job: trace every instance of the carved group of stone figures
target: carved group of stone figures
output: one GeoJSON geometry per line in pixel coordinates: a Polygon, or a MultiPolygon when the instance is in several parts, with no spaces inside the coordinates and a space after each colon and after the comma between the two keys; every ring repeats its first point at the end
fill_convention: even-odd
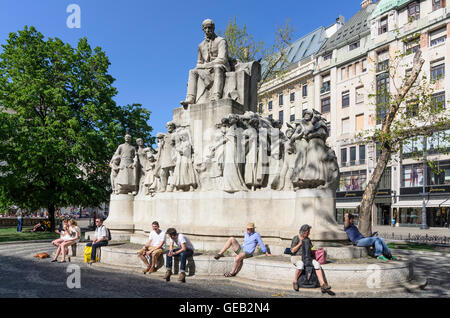
{"type": "Polygon", "coordinates": [[[262,117],[258,114],[251,112],[240,115],[231,114],[219,123],[214,138],[214,142],[199,171],[202,181],[201,190],[222,190],[230,193],[249,190],[268,189],[283,191],[290,191],[309,188],[328,188],[336,190],[339,182],[339,168],[334,151],[325,144],[328,134],[326,123],[319,113],[311,110],[305,112],[304,119],[296,122],[294,126],[289,125],[285,133],[280,130],[281,122],[262,117]]]}
{"type": "Polygon", "coordinates": [[[132,138],[128,133],[125,137],[125,143],[119,146],[114,155],[110,164],[111,170],[111,185],[114,194],[126,194],[151,195],[157,192],[161,192],[177,190],[184,191],[192,191],[198,187],[197,175],[194,171],[192,156],[193,152],[188,130],[183,127],[177,127],[174,123],[170,122],[166,125],[168,133],[159,133],[157,136],[158,146],[156,150],[152,148],[144,148],[144,143],[142,139],[136,139],[137,149],[130,143],[132,138]]]}
{"type": "Polygon", "coordinates": [[[188,191],[204,191],[221,190],[231,193],[242,191],[253,191],[261,189],[269,189],[281,191],[292,191],[309,188],[328,188],[336,190],[339,182],[339,168],[334,151],[326,145],[328,131],[325,121],[320,114],[312,110],[307,110],[302,120],[296,121],[294,125],[289,125],[285,133],[280,130],[281,123],[249,111],[242,115],[232,114],[224,118],[217,124],[212,144],[208,146],[209,151],[201,163],[194,164],[194,151],[188,127],[179,127],[173,122],[167,123],[167,133],[158,133],[157,138],[158,146],[156,150],[144,147],[141,139],[137,140],[137,148],[131,145],[131,136],[127,135],[124,144],[119,146],[111,161],[111,182],[114,193],[132,193],[140,195],[151,195],[157,192],[188,191]]]}

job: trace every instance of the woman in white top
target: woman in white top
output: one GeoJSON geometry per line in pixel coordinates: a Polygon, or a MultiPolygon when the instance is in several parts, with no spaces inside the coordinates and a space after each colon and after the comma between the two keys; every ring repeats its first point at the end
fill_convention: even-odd
{"type": "MultiPolygon", "coordinates": [[[[52,262],[56,262],[58,257],[61,252],[62,254],[62,259],[61,263],[62,263],[66,262],[65,258],[68,253],[68,247],[73,245],[79,242],[81,234],[80,228],[77,226],[77,222],[73,219],[70,219],[68,223],[67,230],[66,229],[65,234],[62,238],[63,241],[59,246],[55,256],[52,262]]],[[[69,260],[70,262],[70,258],[69,256],[69,260]]]]}

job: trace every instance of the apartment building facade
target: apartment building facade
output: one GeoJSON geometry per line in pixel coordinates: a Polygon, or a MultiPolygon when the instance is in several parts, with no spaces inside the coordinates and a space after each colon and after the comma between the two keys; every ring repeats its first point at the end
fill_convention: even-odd
{"type": "MultiPolygon", "coordinates": [[[[446,69],[450,61],[450,10],[445,0],[381,0],[377,2],[365,0],[361,3],[361,8],[347,23],[339,25],[320,47],[308,58],[292,64],[285,77],[265,84],[262,90],[270,97],[261,100],[260,109],[264,115],[287,122],[302,118],[302,109],[313,107],[324,115],[328,121],[330,129],[329,145],[334,149],[340,163],[341,179],[336,199],[336,217],[338,222],[343,222],[344,212],[355,212],[362,199],[363,192],[376,166],[377,148],[375,144],[366,144],[359,134],[380,126],[385,113],[376,105],[384,102],[375,94],[384,90],[394,93],[412,67],[414,52],[420,47],[425,63],[420,74],[436,82],[433,86],[433,100],[449,108],[450,86],[446,69]],[[393,60],[401,54],[405,54],[398,65],[392,73],[393,60]]],[[[434,162],[438,167],[438,172],[422,164],[423,158],[412,157],[412,149],[419,152],[423,150],[423,143],[416,141],[405,141],[401,151],[394,155],[381,180],[373,207],[372,222],[379,225],[390,225],[393,218],[397,226],[420,226],[422,222],[422,206],[425,197],[427,225],[434,227],[448,227],[450,220],[450,156],[435,151],[436,143],[442,143],[440,136],[447,132],[436,132],[434,136],[426,139],[426,159],[434,162]],[[425,184],[425,196],[422,191],[425,184]]]]}

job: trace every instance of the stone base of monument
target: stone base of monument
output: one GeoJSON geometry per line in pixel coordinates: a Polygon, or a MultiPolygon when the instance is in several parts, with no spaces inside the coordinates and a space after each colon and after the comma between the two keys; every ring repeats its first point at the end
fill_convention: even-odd
{"type": "Polygon", "coordinates": [[[121,194],[117,195],[112,194],[110,197],[110,202],[108,218],[104,222],[105,226],[110,229],[112,233],[127,234],[133,233],[134,229],[133,217],[134,201],[134,195],[121,194]]]}
{"type": "MultiPolygon", "coordinates": [[[[347,235],[335,220],[335,196],[331,190],[308,189],[295,192],[261,191],[230,194],[222,191],[196,192],[159,193],[152,197],[135,198],[133,215],[134,233],[147,233],[151,231],[153,221],[158,221],[162,229],[173,227],[179,232],[187,235],[195,240],[204,242],[200,249],[211,250],[220,249],[229,236],[243,237],[246,225],[250,222],[255,223],[257,232],[259,232],[267,245],[272,248],[272,253],[278,253],[290,244],[291,239],[297,234],[301,225],[308,224],[312,226],[310,238],[315,242],[337,242],[348,241],[347,235]]],[[[132,221],[128,219],[127,224],[132,221]]]]}
{"type": "MultiPolygon", "coordinates": [[[[343,292],[390,292],[409,290],[420,287],[415,277],[412,263],[400,256],[398,261],[381,262],[370,258],[364,258],[357,260],[335,260],[322,266],[326,279],[336,293],[343,292]]],[[[253,286],[265,286],[273,290],[280,289],[291,290],[295,269],[290,262],[290,258],[280,256],[276,257],[256,256],[256,257],[244,260],[244,264],[237,276],[232,279],[245,283],[249,283],[253,286]]],[[[231,270],[233,266],[234,257],[226,257],[217,261],[210,255],[203,255],[196,252],[188,269],[188,275],[193,277],[210,277],[223,278],[224,273],[231,270]]],[[[101,264],[137,271],[145,267],[136,254],[138,248],[133,249],[126,245],[116,244],[101,248],[101,264]]],[[[153,277],[162,277],[165,271],[163,266],[158,272],[151,275],[153,277]]],[[[78,255],[83,255],[84,244],[78,244],[78,255]]],[[[321,289],[309,290],[310,293],[321,289]]]]}

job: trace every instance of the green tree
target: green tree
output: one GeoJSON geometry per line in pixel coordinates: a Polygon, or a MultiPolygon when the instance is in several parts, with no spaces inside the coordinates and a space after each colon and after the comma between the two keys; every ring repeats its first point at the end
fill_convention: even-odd
{"type": "Polygon", "coordinates": [[[256,41],[253,36],[248,34],[246,23],[241,27],[237,24],[236,17],[229,21],[224,33],[220,32],[218,33],[226,39],[230,58],[236,59],[244,62],[248,62],[254,60],[260,60],[263,68],[262,80],[259,83],[259,88],[265,83],[275,77],[281,76],[284,72],[282,66],[287,60],[286,53],[291,41],[293,30],[288,19],[283,27],[277,27],[275,34],[275,39],[272,44],[267,44],[263,41],[256,41]]]}
{"type": "MultiPolygon", "coordinates": [[[[360,135],[367,143],[376,144],[377,150],[376,166],[365,190],[360,207],[359,230],[365,236],[370,236],[372,232],[371,222],[372,208],[379,184],[388,164],[392,159],[392,155],[401,152],[402,147],[407,140],[433,136],[450,128],[450,115],[445,102],[437,102],[434,95],[436,85],[441,79],[437,78],[431,79],[424,75],[420,76],[424,62],[419,48],[414,57],[412,67],[406,74],[400,73],[411,66],[405,58],[413,52],[408,51],[404,53],[395,52],[393,58],[383,64],[378,65],[379,70],[386,70],[385,75],[389,80],[376,85],[376,94],[369,95],[376,100],[377,121],[382,124],[375,129],[360,135]]],[[[442,141],[450,141],[449,134],[441,133],[440,137],[442,141]]],[[[416,159],[421,159],[422,152],[413,154],[416,159]]],[[[449,152],[447,148],[442,147],[441,153],[449,152]]],[[[427,163],[432,166],[432,162],[427,163]]]]}
{"type": "Polygon", "coordinates": [[[105,53],[98,47],[92,50],[86,38],[80,39],[76,47],[72,47],[58,39],[47,39],[33,27],[25,27],[24,30],[10,34],[0,56],[0,104],[3,108],[0,112],[0,164],[0,196],[0,204],[4,206],[12,204],[31,209],[47,208],[53,229],[55,225],[55,208],[71,205],[96,206],[108,201],[109,185],[109,160],[119,144],[123,142],[126,129],[135,137],[142,137],[149,145],[154,142],[150,134],[152,129],[148,123],[151,114],[139,104],[123,106],[116,105],[113,98],[118,92],[113,86],[114,79],[108,72],[110,63],[105,53]]]}

